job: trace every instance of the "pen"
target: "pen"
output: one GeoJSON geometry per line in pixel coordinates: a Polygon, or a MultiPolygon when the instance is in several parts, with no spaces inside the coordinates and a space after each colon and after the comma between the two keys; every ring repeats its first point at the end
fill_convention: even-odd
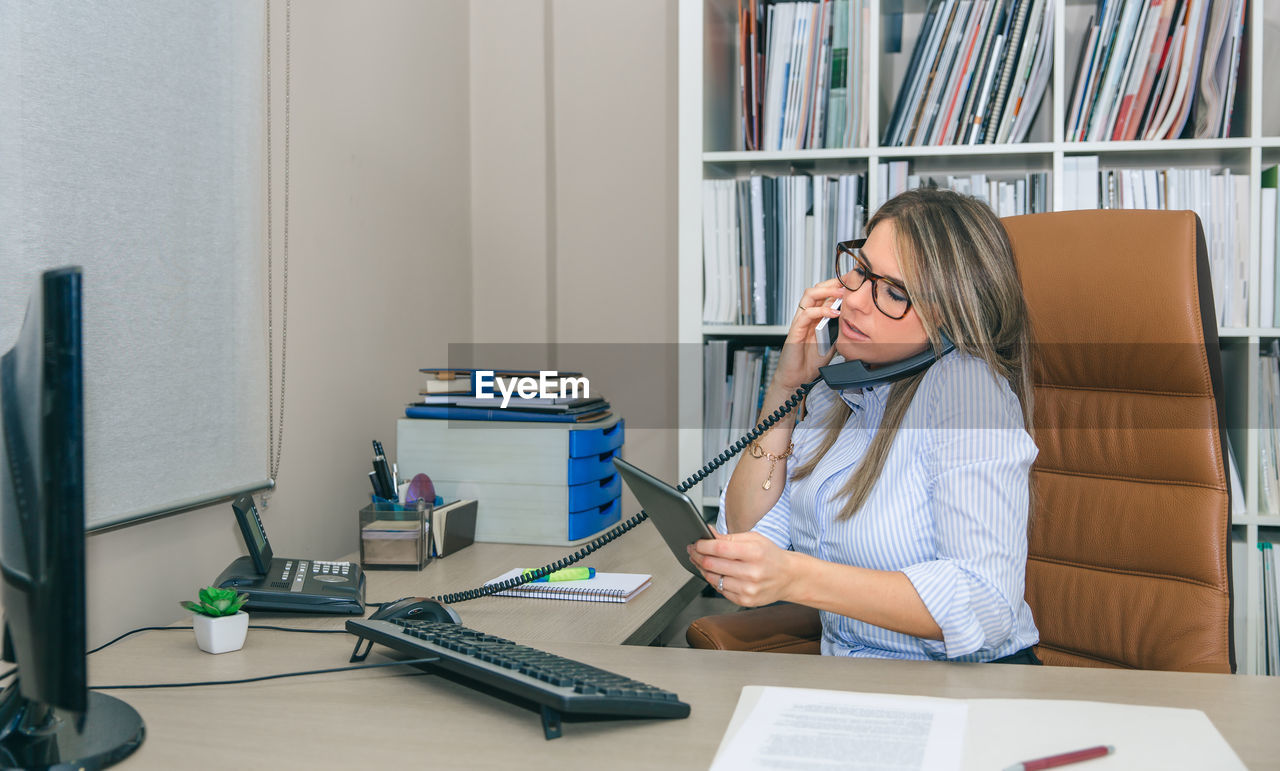
{"type": "Polygon", "coordinates": [[[1115,752],[1114,746],[1103,745],[1021,762],[1008,767],[1003,771],[1037,771],[1080,762],[1105,756],[1115,752]]]}
{"type": "MultiPolygon", "coordinates": [[[[560,581],[583,580],[594,578],[596,574],[595,568],[587,567],[571,567],[559,570],[537,579],[533,579],[533,582],[551,582],[560,581]]],[[[526,577],[532,574],[534,570],[524,570],[521,577],[526,577]]]]}
{"type": "Polygon", "coordinates": [[[398,500],[398,491],[395,486],[391,470],[387,462],[380,442],[375,439],[372,443],[375,454],[373,461],[373,468],[377,473],[379,482],[385,493],[384,498],[393,501],[398,500]]]}

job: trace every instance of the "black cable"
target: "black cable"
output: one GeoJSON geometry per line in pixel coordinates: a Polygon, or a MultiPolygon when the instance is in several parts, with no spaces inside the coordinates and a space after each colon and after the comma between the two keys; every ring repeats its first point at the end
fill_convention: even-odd
{"type": "MultiPolygon", "coordinates": [[[[129,636],[140,632],[149,631],[191,630],[192,626],[147,626],[137,628],[124,633],[109,641],[87,652],[86,656],[95,653],[129,636]]],[[[334,630],[293,628],[268,625],[251,625],[247,628],[303,633],[330,634],[350,634],[344,630],[334,630]]],[[[12,671],[0,676],[0,680],[10,675],[12,671]]]]}
{"type": "Polygon", "coordinates": [[[440,661],[439,657],[413,659],[312,670],[274,674],[233,680],[206,681],[177,683],[90,686],[91,690],[149,689],[158,688],[200,687],[204,686],[242,684],[274,679],[339,672],[362,669],[368,669],[404,665],[413,665],[440,661]]]}
{"type": "MultiPolygon", "coordinates": [[[[578,562],[637,526],[649,517],[642,509],[639,513],[583,546],[577,551],[559,560],[532,571],[525,571],[522,575],[466,591],[432,597],[436,601],[449,605],[499,593],[538,579],[578,562]]],[[[780,406],[772,413],[764,418],[757,426],[675,488],[683,494],[709,476],[748,446],[796,407],[822,378],[818,378],[801,386],[780,406]]]]}
{"type": "Polygon", "coordinates": [[[183,627],[169,627],[149,626],[134,629],[124,633],[109,641],[91,650],[87,651],[86,656],[95,653],[131,635],[144,631],[161,631],[169,629],[184,629],[189,630],[193,628],[189,626],[183,627]]]}
{"type": "Polygon", "coordinates": [[[269,625],[257,625],[249,624],[248,629],[259,629],[300,633],[319,634],[338,634],[347,635],[351,634],[345,630],[335,629],[319,629],[297,628],[284,627],[269,625]]]}

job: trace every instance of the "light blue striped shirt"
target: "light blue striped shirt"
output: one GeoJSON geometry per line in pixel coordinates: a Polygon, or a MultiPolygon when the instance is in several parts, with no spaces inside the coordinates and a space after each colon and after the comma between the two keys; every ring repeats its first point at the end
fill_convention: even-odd
{"type": "MultiPolygon", "coordinates": [[[[987,661],[1014,653],[1038,642],[1038,632],[1024,597],[1030,469],[1038,450],[1025,428],[1019,401],[1004,379],[994,375],[982,360],[953,351],[929,368],[907,411],[879,479],[860,511],[842,523],[836,519],[846,498],[840,491],[863,457],[882,418],[890,386],[837,393],[820,382],[806,399],[806,414],[793,431],[794,454],[788,463],[788,477],[777,504],[752,528],[780,546],[833,562],[906,574],[944,635],[943,641],[924,640],[823,610],[822,654],[888,658],[987,661]],[[853,407],[838,439],[810,475],[797,481],[789,475],[814,455],[826,433],[838,398],[853,407]]],[[[718,530],[727,533],[722,495],[718,530]]]]}

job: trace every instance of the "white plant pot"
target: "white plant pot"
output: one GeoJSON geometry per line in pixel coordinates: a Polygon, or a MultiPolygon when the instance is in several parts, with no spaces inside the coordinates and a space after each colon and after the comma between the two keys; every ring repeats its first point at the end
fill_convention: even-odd
{"type": "Polygon", "coordinates": [[[198,647],[208,653],[217,654],[239,650],[243,647],[247,633],[249,617],[243,610],[231,616],[213,617],[193,613],[193,626],[198,647]]]}

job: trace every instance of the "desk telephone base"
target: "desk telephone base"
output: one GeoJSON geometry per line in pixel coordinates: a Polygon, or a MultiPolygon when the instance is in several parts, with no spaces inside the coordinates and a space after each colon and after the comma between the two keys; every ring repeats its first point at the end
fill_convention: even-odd
{"type": "Polygon", "coordinates": [[[246,556],[233,561],[215,581],[217,586],[236,590],[250,595],[245,610],[325,613],[363,615],[365,576],[356,563],[272,557],[265,575],[258,573],[251,558],[246,556]]]}

